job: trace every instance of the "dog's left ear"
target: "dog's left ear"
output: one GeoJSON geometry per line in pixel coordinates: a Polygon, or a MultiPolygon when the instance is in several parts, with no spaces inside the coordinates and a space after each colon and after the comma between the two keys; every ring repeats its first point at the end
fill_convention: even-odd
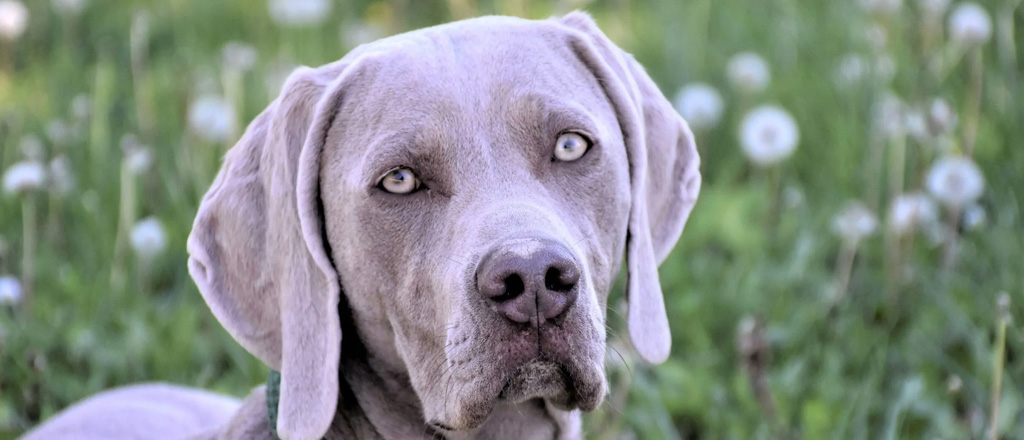
{"type": "Polygon", "coordinates": [[[698,196],[701,180],[699,169],[700,161],[691,130],[639,64],[604,35],[590,16],[582,12],[572,12],[557,21],[569,30],[570,46],[597,78],[616,111],[629,158],[632,204],[628,225],[627,264],[628,327],[633,344],[644,359],[653,363],[663,362],[670,355],[671,335],[657,271],[657,267],[667,256],[677,241],[698,196]]]}
{"type": "Polygon", "coordinates": [[[321,438],[330,426],[337,406],[341,329],[338,309],[342,289],[323,234],[320,189],[320,158],[330,128],[338,114],[346,90],[350,90],[363,58],[347,59],[317,68],[299,68],[290,76],[278,98],[250,124],[241,140],[227,154],[220,172],[201,202],[188,243],[189,271],[214,315],[241,345],[281,375],[276,431],[279,437],[290,440],[310,440],[321,438]]]}

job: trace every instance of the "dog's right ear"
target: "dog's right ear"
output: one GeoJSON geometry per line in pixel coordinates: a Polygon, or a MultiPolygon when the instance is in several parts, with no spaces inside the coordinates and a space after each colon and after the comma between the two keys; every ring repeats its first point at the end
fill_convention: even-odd
{"type": "Polygon", "coordinates": [[[320,157],[329,128],[336,116],[349,81],[363,57],[352,61],[341,61],[314,69],[300,68],[289,77],[280,96],[252,122],[241,139],[227,154],[221,170],[200,205],[188,243],[189,271],[212,312],[239,343],[268,366],[281,372],[277,435],[286,440],[311,440],[323,437],[333,419],[337,401],[341,333],[338,312],[340,281],[329,257],[322,226],[319,181],[320,157]]]}

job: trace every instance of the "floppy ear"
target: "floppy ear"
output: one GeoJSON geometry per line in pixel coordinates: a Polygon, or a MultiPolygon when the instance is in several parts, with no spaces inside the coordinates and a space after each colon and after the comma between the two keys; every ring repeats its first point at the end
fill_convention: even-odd
{"type": "Polygon", "coordinates": [[[699,159],[691,130],[639,64],[604,35],[590,16],[582,12],[573,12],[558,20],[571,29],[571,43],[576,53],[595,75],[616,111],[629,158],[632,202],[628,225],[627,264],[628,327],[633,344],[644,359],[654,364],[667,360],[671,346],[671,335],[657,271],[657,267],[667,256],[677,241],[699,193],[700,184],[699,159]]]}
{"type": "Polygon", "coordinates": [[[279,437],[290,440],[318,439],[324,435],[334,417],[337,401],[341,333],[338,312],[340,282],[328,255],[322,230],[319,178],[320,158],[328,130],[340,104],[346,79],[354,69],[344,60],[315,69],[301,68],[290,75],[280,96],[252,122],[239,142],[227,154],[221,170],[202,201],[188,243],[189,271],[214,315],[241,345],[270,367],[282,373],[277,430],[279,437]]]}

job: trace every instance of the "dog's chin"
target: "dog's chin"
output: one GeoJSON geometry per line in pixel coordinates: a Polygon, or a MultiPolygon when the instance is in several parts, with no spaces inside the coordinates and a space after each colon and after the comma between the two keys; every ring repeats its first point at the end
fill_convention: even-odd
{"type": "Polygon", "coordinates": [[[571,368],[552,361],[536,359],[519,366],[510,373],[505,373],[506,379],[503,383],[499,380],[492,381],[483,389],[478,389],[474,397],[461,401],[453,417],[449,418],[450,423],[434,423],[435,426],[443,426],[449,430],[463,431],[476,429],[486,421],[494,407],[501,403],[515,404],[535,399],[543,399],[556,408],[565,411],[575,410],[592,411],[598,407],[603,399],[606,388],[602,371],[575,371],[571,368]]]}
{"type": "Polygon", "coordinates": [[[511,403],[518,403],[536,398],[542,398],[561,406],[570,406],[575,399],[572,392],[572,380],[567,372],[559,365],[553,362],[538,360],[522,365],[512,373],[511,377],[506,381],[502,390],[498,396],[499,400],[511,403]]]}

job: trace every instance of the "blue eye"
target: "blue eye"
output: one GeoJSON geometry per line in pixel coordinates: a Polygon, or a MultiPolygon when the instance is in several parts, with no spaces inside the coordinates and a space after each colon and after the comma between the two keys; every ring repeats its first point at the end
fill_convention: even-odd
{"type": "Polygon", "coordinates": [[[417,190],[420,186],[420,182],[412,170],[404,167],[400,167],[392,170],[385,174],[379,181],[378,186],[388,192],[395,194],[408,194],[417,190]]]}

